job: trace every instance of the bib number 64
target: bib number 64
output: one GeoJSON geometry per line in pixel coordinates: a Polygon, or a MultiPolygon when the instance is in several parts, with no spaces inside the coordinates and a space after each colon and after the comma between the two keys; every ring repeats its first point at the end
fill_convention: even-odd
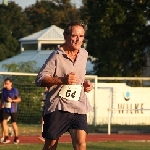
{"type": "Polygon", "coordinates": [[[78,101],[80,99],[80,95],[82,88],[82,86],[80,85],[63,85],[63,86],[60,91],[59,94],[59,96],[68,100],[78,101]]]}
{"type": "Polygon", "coordinates": [[[71,90],[67,90],[66,93],[66,97],[70,98],[68,97],[72,96],[70,97],[75,98],[76,91],[72,92],[71,90]]]}

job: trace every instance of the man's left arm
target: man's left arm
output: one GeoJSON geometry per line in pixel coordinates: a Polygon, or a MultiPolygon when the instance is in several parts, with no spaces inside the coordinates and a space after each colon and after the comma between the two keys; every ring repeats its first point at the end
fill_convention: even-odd
{"type": "Polygon", "coordinates": [[[20,98],[18,90],[14,88],[15,89],[14,92],[14,98],[9,98],[8,96],[8,102],[14,103],[18,103],[21,102],[21,96],[20,98]]]}
{"type": "Polygon", "coordinates": [[[0,105],[0,108],[4,108],[4,101],[2,92],[1,93],[0,105]]]}
{"type": "Polygon", "coordinates": [[[12,100],[12,102],[17,103],[21,102],[21,97],[20,96],[16,96],[18,97],[14,97],[16,98],[12,100]]]}
{"type": "Polygon", "coordinates": [[[83,84],[84,88],[84,92],[88,92],[87,93],[91,91],[93,89],[93,85],[92,84],[89,80],[85,80],[83,84]]]}
{"type": "Polygon", "coordinates": [[[19,96],[15,96],[15,98],[14,99],[10,98],[8,98],[8,102],[14,103],[18,103],[21,102],[21,97],[19,96]]]}
{"type": "Polygon", "coordinates": [[[4,108],[4,103],[2,98],[1,96],[0,103],[0,109],[3,108],[4,108]]]}

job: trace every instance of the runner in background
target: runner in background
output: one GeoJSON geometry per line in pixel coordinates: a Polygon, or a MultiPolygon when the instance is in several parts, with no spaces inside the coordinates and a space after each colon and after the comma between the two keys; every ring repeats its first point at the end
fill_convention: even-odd
{"type": "Polygon", "coordinates": [[[17,89],[13,87],[13,84],[11,79],[10,78],[6,78],[4,81],[5,86],[2,90],[2,104],[4,108],[3,109],[3,125],[5,137],[3,143],[5,144],[10,142],[9,138],[8,137],[8,119],[11,115],[11,120],[12,126],[14,130],[15,135],[14,140],[14,144],[18,144],[19,143],[18,132],[18,127],[16,122],[17,120],[17,107],[18,103],[22,100],[21,99],[20,97],[17,89]]]}
{"type": "MultiPolygon", "coordinates": [[[[1,102],[2,98],[1,100],[2,94],[2,88],[0,91],[0,117],[1,131],[1,136],[0,143],[3,143],[5,135],[4,134],[4,130],[2,122],[3,120],[3,108],[4,106],[2,104],[2,100],[1,102]]],[[[12,127],[9,127],[8,125],[8,130],[9,136],[13,136],[14,133],[12,127]]],[[[6,120],[8,121],[12,118],[10,117],[6,120]]],[[[3,84],[3,89],[5,86],[5,84],[3,84]]]]}
{"type": "MultiPolygon", "coordinates": [[[[48,89],[46,86],[45,89],[44,93],[42,93],[42,97],[43,96],[40,100],[42,105],[42,117],[41,122],[42,124],[41,125],[41,129],[43,133],[43,127],[44,121],[43,120],[45,107],[46,96],[48,91],[48,89]]],[[[42,136],[41,134],[39,138],[38,136],[39,140],[42,140],[40,141],[45,142],[45,140],[42,136]]]]}
{"type": "Polygon", "coordinates": [[[3,121],[3,116],[2,118],[3,113],[2,115],[3,111],[2,113],[3,109],[2,111],[3,108],[1,99],[2,95],[2,90],[0,90],[0,116],[1,130],[1,137],[0,142],[2,143],[4,139],[4,133],[2,121],[3,121]]]}

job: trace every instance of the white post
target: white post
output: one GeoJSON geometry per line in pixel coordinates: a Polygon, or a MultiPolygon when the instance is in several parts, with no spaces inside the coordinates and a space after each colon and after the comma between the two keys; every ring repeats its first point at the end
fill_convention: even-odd
{"type": "Polygon", "coordinates": [[[108,111],[108,135],[112,134],[111,133],[111,113],[113,109],[111,108],[112,104],[112,99],[110,97],[109,101],[109,105],[108,108],[109,106],[108,111]]]}
{"type": "Polygon", "coordinates": [[[98,79],[97,81],[97,76],[95,76],[95,85],[94,98],[95,96],[94,101],[94,124],[96,127],[97,123],[97,99],[98,101],[97,96],[97,92],[98,84],[97,86],[98,79]]]}
{"type": "MultiPolygon", "coordinates": [[[[108,135],[112,134],[111,133],[111,108],[108,108],[108,135]]],[[[110,107],[110,106],[109,105],[109,107],[110,107]]]]}
{"type": "Polygon", "coordinates": [[[41,49],[41,43],[42,42],[38,41],[38,51],[42,50],[41,49]]]}

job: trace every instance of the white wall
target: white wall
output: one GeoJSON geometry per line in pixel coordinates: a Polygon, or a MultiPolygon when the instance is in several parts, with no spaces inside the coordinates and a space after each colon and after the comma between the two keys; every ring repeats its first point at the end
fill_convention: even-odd
{"type": "MultiPolygon", "coordinates": [[[[123,83],[98,83],[97,97],[96,104],[96,111],[95,111],[88,113],[88,123],[91,124],[95,121],[93,120],[96,119],[96,124],[108,124],[108,108],[113,109],[114,109],[111,113],[111,122],[115,124],[150,124],[150,88],[148,87],[130,87],[123,83]],[[129,98],[125,97],[128,96],[127,92],[129,93],[129,98]],[[117,109],[122,109],[120,110],[117,109]]],[[[94,107],[94,90],[92,90],[88,95],[88,97],[92,106],[94,107]]]]}

